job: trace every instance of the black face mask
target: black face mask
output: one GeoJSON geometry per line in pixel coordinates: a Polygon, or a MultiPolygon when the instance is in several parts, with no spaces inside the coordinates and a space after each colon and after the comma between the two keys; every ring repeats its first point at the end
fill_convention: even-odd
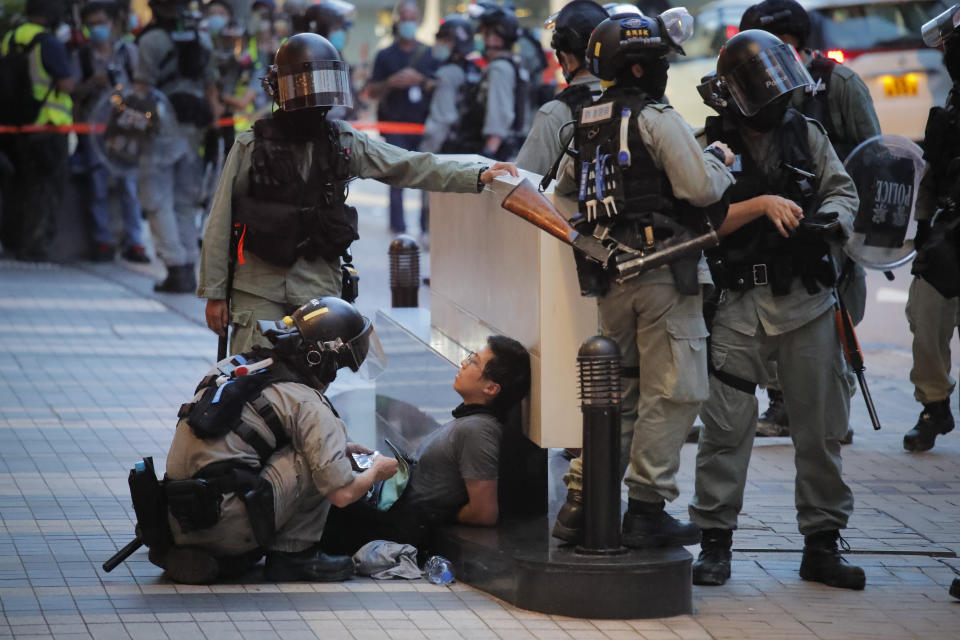
{"type": "Polygon", "coordinates": [[[750,128],[756,131],[763,132],[771,131],[782,123],[789,105],[790,93],[780,96],[763,107],[753,117],[744,117],[737,109],[735,113],[740,114],[743,123],[750,128]]]}
{"type": "Polygon", "coordinates": [[[944,52],[943,61],[951,78],[955,83],[960,81],[960,37],[954,36],[946,40],[944,52]]]}

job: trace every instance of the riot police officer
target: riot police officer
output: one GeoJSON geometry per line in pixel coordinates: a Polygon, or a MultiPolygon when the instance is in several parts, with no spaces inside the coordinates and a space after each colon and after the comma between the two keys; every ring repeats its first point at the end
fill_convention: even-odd
{"type": "MultiPolygon", "coordinates": [[[[568,159],[561,166],[556,192],[576,194],[583,218],[577,228],[584,234],[607,233],[632,248],[652,251],[701,231],[705,222],[704,208],[719,202],[733,180],[725,165],[734,159],[722,144],[703,152],[678,112],[659,102],[667,82],[668,53],[682,50],[681,45],[692,33],[692,17],[680,7],[653,18],[624,13],[602,21],[591,34],[586,52],[586,62],[593,75],[612,84],[595,104],[581,110],[574,141],[581,162],[568,159]]],[[[581,290],[597,297],[601,332],[618,343],[624,368],[620,471],[629,464],[625,481],[629,492],[629,508],[623,519],[622,540],[625,545],[637,548],[697,544],[700,532],[696,525],[676,520],[664,511],[665,500],[674,500],[679,494],[675,476],[679,467],[681,447],[707,393],[706,328],[702,314],[702,287],[711,281],[703,258],[694,257],[651,271],[626,282],[611,281],[602,267],[591,273],[587,263],[581,264],[581,290]]],[[[567,500],[554,523],[553,536],[577,543],[583,535],[582,460],[577,457],[564,478],[568,488],[567,500]]],[[[716,224],[725,212],[722,204],[716,210],[716,224]]]]}
{"type": "Polygon", "coordinates": [[[476,100],[483,75],[482,69],[468,57],[474,50],[474,28],[470,21],[458,14],[445,17],[438,28],[432,53],[434,58],[440,63],[432,81],[433,89],[420,150],[433,153],[444,152],[448,142],[451,148],[457,147],[456,136],[459,121],[476,100]]]}
{"type": "Polygon", "coordinates": [[[693,566],[694,584],[719,585],[729,579],[732,535],[740,511],[757,417],[756,385],[767,383],[767,360],[776,358],[787,410],[791,412],[791,435],[796,451],[796,504],[799,529],[805,538],[800,577],[838,587],[862,589],[865,582],[863,570],[845,563],[838,551],[839,530],[845,527],[853,508],[853,494],[841,477],[840,441],[847,427],[849,394],[833,313],[838,227],[851,229],[859,203],[854,184],[845,172],[822,127],[789,107],[792,92],[812,82],[793,48],[767,32],[749,29],[730,38],[720,55],[710,103],[723,115],[707,119],[703,141],[720,138],[737,154],[729,213],[718,233],[724,238],[712,258],[714,281],[721,292],[711,332],[709,397],[700,414],[705,426],[699,442],[694,498],[690,506],[691,519],[703,529],[702,552],[693,566]]]}
{"type": "Polygon", "coordinates": [[[156,291],[186,293],[196,288],[195,266],[199,233],[197,225],[197,209],[202,179],[202,164],[199,154],[203,131],[221,112],[216,83],[219,75],[212,54],[213,46],[207,33],[199,30],[200,15],[190,9],[186,0],[151,0],[153,20],[138,37],[139,53],[135,81],[140,87],[151,87],[164,93],[173,107],[174,114],[161,114],[156,134],[140,162],[139,193],[142,207],[150,226],[157,253],[167,269],[167,277],[155,286],[156,291]]]}
{"type": "MultiPolygon", "coordinates": [[[[177,582],[200,584],[245,572],[266,552],[265,578],[270,581],[340,581],[353,574],[350,557],[326,555],[319,546],[330,505],[343,507],[364,496],[374,482],[394,475],[398,461],[377,455],[371,468],[358,474],[351,462],[351,452],[372,452],[349,442],[346,426],[322,393],[340,368],[381,370],[385,362],[371,323],[350,304],[338,298],[326,297],[312,300],[282,321],[261,323],[260,329],[271,344],[218,362],[199,385],[191,403],[182,405],[176,430],[167,458],[163,488],[170,517],[169,545],[154,545],[149,558],[177,582]]],[[[141,496],[133,492],[134,506],[141,515],[141,496]]]]}
{"type": "Polygon", "coordinates": [[[943,46],[943,61],[953,83],[944,106],[932,108],[927,122],[923,147],[927,168],[918,190],[916,209],[917,228],[916,243],[918,254],[912,270],[915,277],[910,287],[906,313],[912,335],[913,365],[909,377],[915,388],[914,398],[924,405],[916,425],[904,435],[903,445],[907,451],[920,452],[932,449],[937,436],[953,431],[954,421],[950,407],[950,397],[956,385],[951,373],[950,341],[960,322],[960,305],[957,298],[960,276],[956,269],[938,268],[940,261],[956,264],[956,245],[951,236],[958,217],[960,151],[960,41],[953,21],[959,11],[955,5],[923,26],[923,37],[928,46],[943,46]]]}
{"type": "MultiPolygon", "coordinates": [[[[806,116],[814,119],[823,125],[840,160],[844,161],[851,151],[862,142],[881,133],[880,127],[869,90],[855,71],[827,57],[821,52],[808,49],[807,44],[810,33],[810,19],[805,9],[794,0],[765,0],[746,9],[741,19],[739,30],[762,29],[775,35],[797,50],[813,80],[813,84],[802,91],[794,91],[791,105],[806,116]]],[[[783,403],[783,394],[776,382],[775,363],[771,363],[771,382],[768,391],[770,405],[760,417],[757,432],[758,436],[777,435],[784,436],[789,434],[789,419],[783,403]]],[[[863,317],[866,300],[866,282],[864,269],[849,258],[845,258],[846,277],[841,281],[839,288],[854,323],[858,324],[863,317]]],[[[843,440],[844,445],[852,442],[853,431],[849,428],[843,440]]],[[[847,375],[852,390],[856,384],[852,375],[847,375]]]]}
{"type": "Polygon", "coordinates": [[[341,269],[341,257],[349,259],[349,246],[357,237],[357,210],[346,204],[347,182],[356,177],[374,178],[394,186],[458,192],[479,192],[484,184],[505,173],[516,173],[513,165],[442,161],[430,154],[409,152],[369,137],[343,122],[325,118],[331,106],[352,104],[347,70],[336,49],[324,37],[306,32],[289,38],[278,50],[267,88],[280,108],[271,116],[257,121],[252,132],[240,134],[227,159],[211,209],[204,236],[198,295],[207,299],[206,317],[209,328],[222,336],[232,322],[231,354],[241,352],[263,339],[255,333],[256,321],[282,316],[319,293],[354,299],[350,293],[351,275],[341,269]],[[236,268],[232,284],[228,283],[231,260],[236,268]]]}
{"type": "Polygon", "coordinates": [[[579,116],[581,109],[596,100],[602,92],[601,81],[587,69],[585,58],[587,43],[594,28],[609,16],[605,10],[592,0],[574,0],[545,22],[545,27],[554,31],[550,45],[555,51],[568,87],[539,108],[529,132],[517,156],[517,166],[545,176],[566,145],[561,140],[562,132],[567,128],[565,140],[570,139],[572,132],[567,125],[579,116]]]}

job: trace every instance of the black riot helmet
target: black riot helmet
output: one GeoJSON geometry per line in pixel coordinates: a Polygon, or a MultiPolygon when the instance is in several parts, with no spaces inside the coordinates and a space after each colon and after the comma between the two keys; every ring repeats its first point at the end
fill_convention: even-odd
{"type": "Polygon", "coordinates": [[[471,53],[474,49],[474,29],[473,25],[469,20],[458,15],[452,15],[444,18],[443,22],[439,26],[436,34],[436,38],[450,39],[453,42],[452,51],[465,56],[471,53]]]}
{"type": "Polygon", "coordinates": [[[682,44],[693,35],[693,17],[684,7],[677,7],[666,11],[653,18],[633,13],[614,15],[601,22],[594,30],[589,40],[586,53],[586,61],[591,72],[602,80],[611,81],[616,79],[624,70],[637,63],[644,64],[662,59],[672,50],[684,54],[682,44]]]}
{"type": "Polygon", "coordinates": [[[812,79],[792,46],[784,43],[774,35],[765,31],[755,29],[740,32],[728,41],[720,53],[717,65],[717,76],[721,89],[728,94],[743,115],[749,118],[754,116],[765,106],[798,88],[812,84],[812,79]]]}
{"type": "Polygon", "coordinates": [[[811,28],[810,19],[805,9],[794,0],[764,0],[760,3],[750,6],[744,13],[739,24],[739,31],[744,31],[752,29],[760,29],[778,36],[787,35],[794,36],[798,40],[800,49],[805,47],[811,28]]]}
{"type": "Polygon", "coordinates": [[[54,28],[67,17],[67,3],[63,0],[27,0],[24,9],[24,13],[27,17],[34,18],[41,18],[48,28],[54,28]]]}
{"type": "Polygon", "coordinates": [[[273,345],[277,355],[299,368],[308,372],[324,384],[331,382],[340,368],[347,367],[372,379],[381,373],[386,365],[386,358],[371,322],[358,311],[354,305],[334,296],[327,296],[311,300],[291,314],[278,321],[262,321],[258,323],[260,331],[273,345]]]}
{"type": "Polygon", "coordinates": [[[544,28],[553,31],[550,46],[556,51],[571,54],[580,59],[584,58],[590,36],[595,28],[608,17],[607,11],[601,6],[591,0],[574,0],[553,15],[544,22],[544,28]]]}
{"type": "Polygon", "coordinates": [[[498,36],[503,40],[505,48],[510,49],[520,36],[519,22],[513,10],[495,5],[485,6],[483,13],[478,17],[480,32],[485,30],[498,36]]]}
{"type": "Polygon", "coordinates": [[[149,0],[149,6],[155,18],[159,23],[164,24],[181,19],[185,17],[198,22],[201,16],[200,10],[198,2],[190,2],[190,0],[149,0]]]}
{"type": "Polygon", "coordinates": [[[960,26],[960,5],[954,5],[948,9],[924,24],[921,29],[922,38],[929,47],[943,47],[944,53],[944,63],[952,80],[956,83],[960,80],[960,38],[956,37],[960,26]]]}
{"type": "Polygon", "coordinates": [[[298,16],[295,20],[295,28],[301,32],[310,32],[318,34],[324,37],[328,37],[330,33],[339,29],[348,30],[352,25],[350,17],[355,11],[355,6],[343,0],[323,0],[311,5],[305,10],[302,16],[298,16]]]}
{"type": "Polygon", "coordinates": [[[342,61],[336,48],[325,37],[312,33],[301,33],[288,38],[278,49],[274,63],[264,81],[264,87],[283,111],[292,111],[314,107],[353,106],[350,88],[348,66],[342,61]]]}

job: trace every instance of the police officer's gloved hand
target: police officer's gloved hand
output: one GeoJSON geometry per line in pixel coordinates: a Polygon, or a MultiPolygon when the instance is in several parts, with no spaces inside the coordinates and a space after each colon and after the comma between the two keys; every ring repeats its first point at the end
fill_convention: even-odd
{"type": "Polygon", "coordinates": [[[917,221],[917,228],[914,243],[915,247],[918,251],[922,248],[929,238],[931,233],[931,221],[928,219],[917,221]]]}

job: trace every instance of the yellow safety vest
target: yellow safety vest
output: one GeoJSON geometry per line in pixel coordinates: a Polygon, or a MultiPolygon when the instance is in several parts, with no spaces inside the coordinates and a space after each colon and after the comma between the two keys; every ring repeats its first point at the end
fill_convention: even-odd
{"type": "MultiPolygon", "coordinates": [[[[52,79],[42,64],[41,46],[39,42],[29,53],[29,70],[33,88],[34,99],[44,102],[34,123],[38,125],[50,124],[55,125],[69,125],[73,123],[73,103],[70,95],[55,88],[50,90],[52,79]]],[[[5,55],[9,52],[10,38],[14,37],[14,42],[24,47],[30,44],[37,35],[46,31],[43,26],[27,22],[6,35],[0,48],[0,54],[5,55]]]]}

